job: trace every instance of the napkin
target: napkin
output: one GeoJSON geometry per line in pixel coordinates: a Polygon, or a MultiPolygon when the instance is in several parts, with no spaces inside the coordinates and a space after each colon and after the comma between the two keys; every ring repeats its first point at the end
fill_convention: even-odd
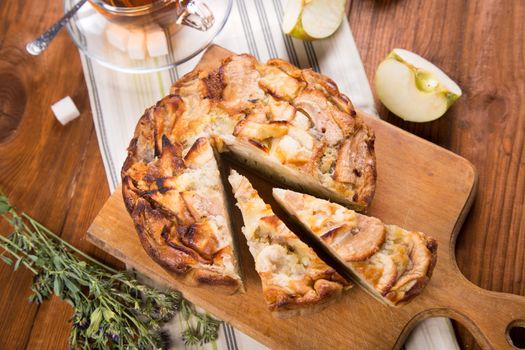
{"type": "MultiPolygon", "coordinates": [[[[363,65],[348,23],[346,19],[335,34],[327,39],[311,42],[297,40],[283,34],[280,26],[285,0],[234,0],[232,11],[225,28],[213,42],[237,53],[252,53],[260,62],[275,57],[282,58],[301,68],[309,67],[334,79],[343,93],[349,96],[357,108],[373,115],[377,115],[373,97],[363,65]]],[[[126,149],[131,138],[137,121],[145,109],[167,94],[172,83],[184,74],[192,70],[200,59],[201,54],[173,69],[158,73],[144,74],[130,74],[117,72],[104,67],[81,53],[81,58],[99,145],[110,189],[114,190],[120,181],[120,169],[126,156],[126,149]]],[[[445,318],[435,318],[423,322],[412,332],[405,345],[406,349],[459,349],[450,321],[445,318]]],[[[198,348],[235,350],[240,349],[265,349],[265,347],[228,324],[224,323],[220,330],[219,340],[198,348]]],[[[181,328],[185,327],[184,320],[176,317],[169,328],[179,342],[174,342],[174,349],[184,348],[179,336],[181,328]]]]}

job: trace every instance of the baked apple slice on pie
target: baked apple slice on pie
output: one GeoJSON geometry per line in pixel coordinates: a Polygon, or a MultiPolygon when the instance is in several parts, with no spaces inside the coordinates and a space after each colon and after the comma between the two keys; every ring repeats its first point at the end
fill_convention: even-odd
{"type": "Polygon", "coordinates": [[[363,215],[337,204],[308,195],[289,190],[273,188],[273,196],[291,216],[299,222],[316,240],[328,248],[334,256],[343,262],[355,277],[356,281],[374,296],[390,305],[396,305],[407,301],[419,294],[429,281],[436,261],[437,242],[432,238],[420,232],[406,230],[394,225],[385,225],[379,219],[363,215]]]}
{"type": "Polygon", "coordinates": [[[330,79],[309,69],[300,69],[284,61],[277,59],[269,60],[266,64],[258,62],[252,55],[232,55],[223,61],[218,69],[208,72],[193,71],[175,83],[171,90],[173,94],[182,98],[184,104],[172,130],[173,135],[183,143],[191,144],[195,138],[206,133],[213,138],[219,152],[227,151],[234,157],[278,183],[342,203],[364,212],[374,196],[376,176],[374,144],[375,136],[355,110],[350,100],[339,91],[336,84],[330,79]]]}
{"type": "Polygon", "coordinates": [[[293,233],[287,227],[273,212],[269,205],[263,201],[247,179],[233,170],[228,178],[238,205],[242,213],[244,224],[242,230],[247,240],[249,249],[255,260],[255,268],[261,278],[264,297],[274,316],[281,318],[307,314],[320,310],[341,296],[343,290],[351,285],[333,269],[322,261],[313,250],[304,243],[293,233]]]}

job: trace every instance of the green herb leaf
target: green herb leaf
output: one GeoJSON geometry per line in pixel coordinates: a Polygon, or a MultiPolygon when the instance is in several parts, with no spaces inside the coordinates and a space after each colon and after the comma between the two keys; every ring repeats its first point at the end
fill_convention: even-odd
{"type": "Polygon", "coordinates": [[[115,318],[115,313],[109,309],[105,308],[104,308],[102,312],[103,314],[104,320],[107,322],[111,322],[111,320],[115,318]]]}
{"type": "Polygon", "coordinates": [[[102,313],[100,308],[96,308],[94,312],[91,314],[90,319],[90,324],[86,332],[87,337],[92,336],[95,331],[98,331],[100,324],[102,320],[102,313]]]}
{"type": "Polygon", "coordinates": [[[61,297],[62,297],[63,288],[63,284],[61,279],[57,276],[54,278],[53,287],[53,291],[56,296],[61,297]]]}
{"type": "Polygon", "coordinates": [[[35,255],[30,254],[26,256],[28,257],[27,258],[33,261],[34,262],[36,262],[38,259],[39,258],[35,255]]]}
{"type": "Polygon", "coordinates": [[[56,255],[53,258],[53,262],[55,269],[59,270],[63,268],[60,256],[56,255]]]}
{"type": "Polygon", "coordinates": [[[4,262],[5,263],[8,265],[12,265],[13,261],[8,257],[3,255],[0,255],[0,257],[4,262]]]}
{"type": "Polygon", "coordinates": [[[1,194],[0,197],[0,215],[1,215],[10,211],[12,208],[9,202],[7,197],[5,195],[1,194]]]}
{"type": "Polygon", "coordinates": [[[70,292],[75,293],[79,293],[80,291],[76,284],[69,279],[68,278],[64,278],[64,283],[69,290],[70,292]]]}
{"type": "Polygon", "coordinates": [[[20,265],[23,260],[22,256],[21,258],[17,259],[17,260],[13,268],[13,271],[19,270],[18,269],[20,265]]]}

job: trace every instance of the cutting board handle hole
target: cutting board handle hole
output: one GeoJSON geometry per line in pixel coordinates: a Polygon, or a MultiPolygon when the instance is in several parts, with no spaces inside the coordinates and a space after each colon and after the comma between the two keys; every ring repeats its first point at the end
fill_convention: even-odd
{"type": "Polygon", "coordinates": [[[507,328],[506,334],[507,336],[507,340],[512,347],[519,349],[525,349],[525,320],[516,320],[511,322],[507,328]]]}

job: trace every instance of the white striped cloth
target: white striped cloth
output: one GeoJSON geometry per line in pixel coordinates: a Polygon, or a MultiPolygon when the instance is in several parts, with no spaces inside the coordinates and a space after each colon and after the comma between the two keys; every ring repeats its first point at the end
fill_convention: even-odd
{"type": "MultiPolygon", "coordinates": [[[[373,98],[363,66],[347,20],[331,38],[314,42],[299,41],[283,34],[280,25],[285,0],[234,0],[233,8],[229,19],[224,29],[213,42],[235,52],[240,53],[249,52],[262,62],[275,56],[287,60],[299,67],[310,67],[334,79],[338,84],[341,91],[350,97],[356,107],[371,114],[376,114],[373,98]]],[[[81,53],[84,74],[88,89],[93,117],[107,178],[111,192],[115,189],[120,180],[120,169],[126,156],[126,148],[131,138],[137,121],[145,109],[167,94],[172,83],[184,74],[192,70],[199,60],[201,55],[173,69],[159,73],[143,74],[129,74],[116,72],[104,67],[81,53]]],[[[442,318],[422,322],[412,334],[405,345],[406,349],[459,349],[449,320],[442,318]]],[[[200,348],[210,349],[249,350],[265,349],[265,347],[227,324],[223,324],[217,341],[200,348]]],[[[175,334],[180,334],[180,329],[184,327],[184,320],[176,318],[169,328],[175,334]]],[[[183,342],[174,342],[174,348],[179,349],[184,347],[183,342]]],[[[173,339],[181,339],[178,335],[173,339]]]]}

